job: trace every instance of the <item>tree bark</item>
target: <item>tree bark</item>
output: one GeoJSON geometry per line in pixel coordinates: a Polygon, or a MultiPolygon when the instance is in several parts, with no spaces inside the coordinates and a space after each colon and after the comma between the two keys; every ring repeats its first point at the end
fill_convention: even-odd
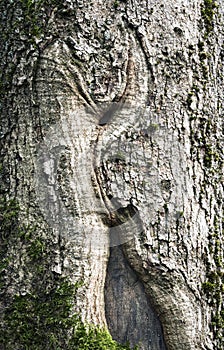
{"type": "Polygon", "coordinates": [[[1,1],[2,44],[1,53],[2,74],[1,79],[2,113],[1,134],[1,188],[3,215],[1,253],[3,265],[1,315],[4,326],[4,313],[15,295],[27,295],[38,290],[40,283],[46,291],[53,284],[56,276],[68,277],[73,283],[80,282],[73,311],[81,314],[84,321],[107,327],[114,338],[122,343],[129,341],[132,347],[139,342],[140,349],[167,350],[214,350],[223,348],[223,238],[222,233],[223,197],[223,4],[212,0],[176,1],[89,1],[24,1],[1,1]],[[6,223],[7,204],[12,199],[19,203],[19,209],[12,209],[6,223]],[[34,266],[44,266],[45,274],[37,273],[34,266]],[[17,235],[13,233],[14,226],[18,228],[17,235]]]}

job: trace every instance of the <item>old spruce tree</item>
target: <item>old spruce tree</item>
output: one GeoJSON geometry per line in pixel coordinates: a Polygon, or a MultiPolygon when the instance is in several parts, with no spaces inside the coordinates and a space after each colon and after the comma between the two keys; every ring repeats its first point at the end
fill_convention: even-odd
{"type": "Polygon", "coordinates": [[[0,160],[1,197],[0,278],[0,350],[39,349],[123,349],[137,345],[144,350],[223,350],[224,309],[223,304],[223,238],[222,234],[223,196],[223,1],[203,0],[88,0],[0,0],[1,31],[1,67],[0,90],[1,97],[0,160]]]}

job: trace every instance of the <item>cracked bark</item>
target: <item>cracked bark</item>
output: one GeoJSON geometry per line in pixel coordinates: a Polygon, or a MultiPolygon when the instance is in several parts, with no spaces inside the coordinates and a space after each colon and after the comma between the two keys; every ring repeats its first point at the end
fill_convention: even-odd
{"type": "MultiPolygon", "coordinates": [[[[2,178],[4,193],[19,200],[23,213],[19,221],[33,224],[37,222],[43,235],[53,244],[51,270],[74,281],[82,280],[84,284],[77,292],[77,308],[84,320],[109,327],[111,334],[119,341],[141,342],[142,349],[167,350],[222,349],[222,340],[216,326],[211,329],[211,312],[221,308],[221,304],[210,305],[201,286],[207,280],[208,270],[222,269],[216,262],[212,240],[219,239],[222,247],[221,225],[223,192],[222,183],[222,159],[223,139],[222,122],[223,58],[222,5],[220,1],[219,16],[213,18],[213,31],[207,40],[205,36],[206,26],[201,13],[203,1],[151,1],[121,1],[115,7],[113,1],[95,1],[85,4],[81,1],[64,2],[61,6],[43,4],[42,17],[43,33],[31,42],[30,34],[21,29],[14,33],[10,28],[23,21],[20,3],[15,6],[3,2],[2,22],[5,26],[2,51],[3,81],[7,85],[6,97],[3,101],[1,134],[3,163],[7,170],[2,178]],[[122,248],[117,248],[118,243],[122,243],[122,248]]],[[[11,268],[11,280],[4,292],[8,295],[19,294],[22,288],[27,294],[30,288],[29,279],[24,277],[26,252],[18,252],[14,241],[9,244],[9,252],[15,257],[11,268]]],[[[222,249],[217,253],[222,259],[222,249]]]]}

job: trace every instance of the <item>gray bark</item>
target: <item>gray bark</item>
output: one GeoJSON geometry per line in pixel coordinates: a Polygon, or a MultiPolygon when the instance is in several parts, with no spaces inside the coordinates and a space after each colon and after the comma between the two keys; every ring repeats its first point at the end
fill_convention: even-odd
{"type": "MultiPolygon", "coordinates": [[[[78,1],[40,2],[28,9],[24,2],[2,2],[2,116],[1,134],[2,146],[2,196],[18,199],[21,208],[18,219],[20,225],[34,227],[47,246],[44,263],[52,274],[69,277],[72,282],[82,281],[83,285],[77,291],[75,311],[81,313],[83,320],[108,327],[113,337],[120,342],[130,341],[131,345],[140,342],[140,349],[166,350],[210,350],[221,349],[223,345],[223,238],[222,234],[223,174],[223,7],[221,0],[216,8],[213,1],[188,0],[166,1],[91,1],[87,3],[78,1]]],[[[9,277],[4,277],[3,296],[9,298],[14,295],[31,291],[34,271],[28,265],[27,245],[17,237],[6,236],[7,243],[7,256],[11,259],[8,267],[9,277]]]]}

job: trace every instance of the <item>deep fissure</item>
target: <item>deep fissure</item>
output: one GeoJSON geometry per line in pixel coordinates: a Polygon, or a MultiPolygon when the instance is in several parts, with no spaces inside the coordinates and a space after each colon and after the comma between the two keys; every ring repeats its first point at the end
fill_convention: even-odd
{"type": "Polygon", "coordinates": [[[149,350],[167,350],[164,339],[162,326],[157,314],[150,303],[149,299],[146,294],[143,284],[134,270],[130,266],[125,256],[121,245],[110,248],[110,256],[107,269],[107,273],[105,287],[105,310],[106,318],[109,330],[113,338],[117,341],[123,344],[129,341],[131,346],[138,344],[140,349],[149,350]]]}

